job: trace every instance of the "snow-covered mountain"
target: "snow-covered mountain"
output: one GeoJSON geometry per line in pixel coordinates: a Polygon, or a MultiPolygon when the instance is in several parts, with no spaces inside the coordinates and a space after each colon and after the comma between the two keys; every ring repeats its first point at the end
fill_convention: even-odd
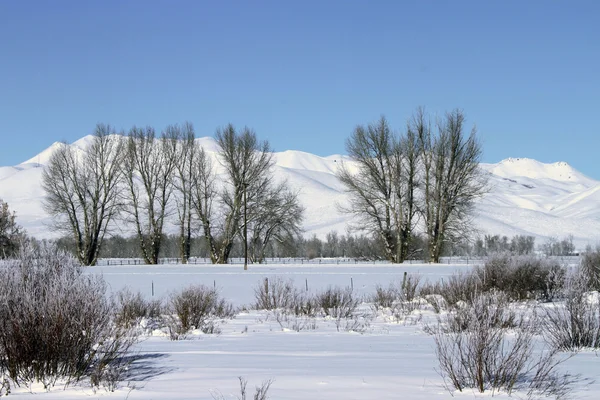
{"type": "MultiPolygon", "coordinates": [[[[477,202],[475,224],[481,234],[498,234],[510,236],[517,234],[534,235],[540,244],[551,236],[562,238],[568,235],[573,235],[576,245],[581,248],[588,244],[600,243],[600,182],[587,177],[563,162],[548,164],[525,158],[510,158],[495,164],[482,164],[482,168],[489,174],[490,192],[477,202]]],[[[292,187],[300,191],[300,198],[306,209],[304,228],[308,235],[316,234],[322,238],[330,231],[345,232],[351,219],[338,211],[338,205],[346,201],[343,187],[334,175],[341,162],[351,163],[345,156],[337,155],[322,157],[307,153],[290,150],[274,154],[276,162],[275,172],[278,179],[286,179],[292,187]]],[[[12,210],[16,211],[19,223],[31,234],[38,237],[52,237],[53,233],[48,226],[49,220],[41,205],[44,194],[41,188],[41,173],[51,154],[61,144],[55,143],[46,150],[17,166],[0,167],[0,198],[8,202],[12,210]]],[[[217,147],[213,138],[197,138],[210,155],[216,158],[217,147]]],[[[89,144],[91,137],[87,136],[70,145],[83,150],[89,144]]]]}

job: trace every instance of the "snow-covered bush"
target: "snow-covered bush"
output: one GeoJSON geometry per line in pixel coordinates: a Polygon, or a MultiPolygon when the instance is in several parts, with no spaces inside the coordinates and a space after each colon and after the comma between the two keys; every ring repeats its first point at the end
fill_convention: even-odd
{"type": "Polygon", "coordinates": [[[589,289],[592,290],[600,291],[600,247],[594,251],[590,248],[583,255],[581,262],[581,270],[582,274],[585,279],[585,282],[589,289]]]}
{"type": "Polygon", "coordinates": [[[143,318],[160,318],[162,311],[162,303],[160,299],[146,300],[140,292],[133,293],[128,287],[116,293],[117,308],[116,323],[125,327],[131,327],[138,323],[143,318]]]}
{"type": "Polygon", "coordinates": [[[82,274],[82,269],[73,258],[46,245],[36,248],[25,246],[16,260],[4,268],[0,282],[0,380],[4,375],[17,386],[40,382],[48,389],[60,381],[73,382],[89,376],[94,386],[102,385],[107,372],[119,375],[124,371],[123,357],[135,340],[126,329],[117,326],[114,322],[113,304],[105,295],[106,285],[100,276],[82,274]]]}
{"type": "Polygon", "coordinates": [[[598,300],[598,292],[588,292],[588,278],[580,271],[566,284],[564,304],[559,303],[546,311],[545,326],[544,332],[548,340],[556,349],[564,351],[577,350],[584,348],[600,348],[600,304],[598,300]]]}
{"type": "Polygon", "coordinates": [[[468,331],[481,322],[491,328],[507,329],[521,327],[525,327],[525,320],[522,314],[518,315],[516,311],[511,309],[508,296],[503,292],[489,292],[478,295],[469,303],[463,302],[443,317],[438,319],[441,323],[439,328],[449,333],[456,333],[468,331]]]}
{"type": "Polygon", "coordinates": [[[459,273],[451,276],[447,279],[432,284],[430,283],[424,284],[420,289],[420,295],[424,297],[428,302],[431,299],[436,299],[436,303],[434,304],[434,308],[443,304],[446,307],[453,307],[464,302],[471,302],[481,291],[481,284],[478,277],[471,273],[459,273]],[[444,301],[440,303],[436,296],[442,296],[444,301]]]}
{"type": "Polygon", "coordinates": [[[399,296],[398,289],[395,285],[391,284],[386,288],[380,285],[376,285],[374,294],[370,296],[369,300],[372,303],[376,310],[390,308],[393,306],[394,302],[396,302],[399,296]]]}
{"type": "Polygon", "coordinates": [[[534,355],[535,331],[531,325],[515,323],[515,315],[502,309],[507,306],[501,301],[497,303],[497,294],[485,294],[476,297],[471,303],[465,304],[465,313],[449,313],[434,327],[429,327],[428,331],[433,335],[441,375],[457,390],[474,389],[480,392],[492,392],[503,391],[509,393],[516,389],[526,390],[530,394],[562,394],[567,390],[568,378],[557,375],[555,370],[560,361],[556,359],[553,351],[546,352],[539,356],[534,355]]]}
{"type": "Polygon", "coordinates": [[[258,310],[271,310],[283,308],[288,308],[291,302],[296,296],[297,291],[292,280],[285,280],[280,277],[274,277],[262,280],[254,290],[255,296],[255,302],[254,307],[258,310]]]}
{"type": "Polygon", "coordinates": [[[418,289],[420,281],[420,276],[407,274],[405,274],[402,284],[391,284],[386,288],[380,285],[376,285],[375,294],[368,298],[376,309],[383,308],[392,308],[396,302],[412,302],[418,294],[418,289]]]}
{"type": "Polygon", "coordinates": [[[347,288],[343,289],[338,287],[329,287],[328,289],[316,295],[317,303],[325,315],[336,319],[352,317],[360,302],[360,300],[354,296],[351,288],[347,288]]]}
{"type": "Polygon", "coordinates": [[[505,292],[513,301],[532,299],[546,301],[551,301],[559,294],[563,287],[567,269],[554,260],[537,258],[533,256],[512,256],[504,254],[491,257],[484,266],[475,268],[475,273],[481,283],[481,291],[499,290],[505,292]]]}
{"type": "Polygon", "coordinates": [[[320,308],[316,297],[302,290],[296,289],[293,294],[291,299],[288,303],[286,310],[294,315],[298,317],[308,317],[312,318],[318,315],[320,311],[320,308]]]}
{"type": "Polygon", "coordinates": [[[179,337],[192,329],[198,329],[205,333],[218,333],[218,328],[216,323],[218,319],[231,318],[236,314],[232,304],[221,298],[217,290],[203,285],[192,285],[178,292],[171,294],[168,305],[173,316],[168,322],[168,326],[171,332],[171,338],[175,339],[179,337]]]}

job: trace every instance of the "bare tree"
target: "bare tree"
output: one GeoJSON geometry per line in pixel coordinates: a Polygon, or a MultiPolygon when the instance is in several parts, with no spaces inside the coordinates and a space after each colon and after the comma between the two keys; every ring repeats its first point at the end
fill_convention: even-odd
{"type": "Polygon", "coordinates": [[[259,188],[266,188],[271,180],[270,170],[273,164],[272,154],[268,142],[259,142],[255,133],[250,129],[245,127],[239,134],[231,124],[224,128],[217,130],[216,139],[220,149],[220,161],[224,168],[227,178],[220,195],[222,213],[219,230],[215,230],[213,225],[212,230],[204,233],[211,251],[211,258],[214,263],[226,263],[235,240],[243,228],[243,216],[244,200],[251,203],[259,192],[259,188]]]}
{"type": "Polygon", "coordinates": [[[8,204],[1,199],[0,200],[0,259],[10,257],[17,255],[21,243],[25,236],[25,235],[20,226],[16,222],[16,215],[13,211],[11,214],[8,204]]]}
{"type": "Polygon", "coordinates": [[[415,227],[418,213],[417,194],[420,183],[419,166],[420,158],[417,135],[413,128],[408,123],[406,134],[399,139],[399,144],[395,153],[395,159],[393,181],[395,188],[394,208],[398,210],[396,214],[396,226],[399,231],[399,246],[398,244],[399,255],[398,262],[402,262],[409,256],[409,252],[413,239],[413,231],[415,227]]]}
{"type": "Polygon", "coordinates": [[[204,235],[207,240],[212,263],[219,262],[217,242],[214,238],[216,231],[213,227],[213,223],[218,219],[217,204],[219,194],[216,182],[216,175],[213,163],[205,151],[199,144],[195,143],[196,148],[195,152],[195,156],[192,160],[191,192],[192,198],[192,203],[196,217],[199,219],[204,235]]]}
{"type": "Polygon", "coordinates": [[[433,135],[428,121],[422,109],[419,109],[415,117],[413,126],[418,138],[423,168],[423,196],[422,213],[425,225],[425,231],[428,241],[428,257],[431,262],[438,262],[443,249],[444,243],[453,241],[465,235],[472,228],[471,221],[474,200],[487,191],[486,179],[479,166],[481,155],[481,146],[476,136],[475,127],[467,137],[464,132],[465,116],[459,109],[446,114],[444,119],[437,122],[437,134],[433,135]]]}
{"type": "Polygon", "coordinates": [[[140,245],[141,252],[145,262],[152,265],[157,263],[162,241],[164,223],[170,211],[169,207],[173,188],[173,175],[176,167],[177,141],[163,134],[157,141],[154,129],[150,127],[144,128],[133,127],[129,133],[126,156],[123,166],[127,184],[127,210],[135,226],[140,245]]]}
{"type": "Polygon", "coordinates": [[[173,155],[175,162],[174,188],[176,193],[175,198],[177,208],[179,228],[179,251],[182,264],[186,264],[190,256],[191,246],[193,213],[192,196],[192,187],[195,171],[194,161],[198,154],[199,148],[195,144],[195,138],[194,129],[191,123],[186,122],[182,127],[175,125],[168,126],[165,130],[165,134],[168,139],[176,143],[175,148],[170,147],[177,152],[173,155]]]}
{"type": "Polygon", "coordinates": [[[338,177],[345,186],[350,198],[350,205],[341,209],[359,218],[361,230],[365,230],[381,238],[384,245],[385,257],[392,262],[403,262],[407,256],[415,220],[416,211],[415,202],[415,193],[418,177],[417,170],[419,154],[416,144],[416,136],[410,128],[404,137],[398,137],[393,134],[386,119],[382,117],[377,123],[366,126],[357,126],[353,134],[346,142],[347,152],[358,169],[355,173],[343,163],[338,172],[338,177]]]}
{"type": "Polygon", "coordinates": [[[298,202],[297,195],[289,190],[286,183],[274,184],[272,171],[273,157],[268,142],[259,142],[255,133],[247,127],[239,132],[230,124],[224,128],[217,130],[216,139],[220,148],[219,161],[223,167],[224,173],[217,185],[215,171],[210,159],[203,150],[198,150],[194,164],[193,203],[196,214],[200,221],[208,244],[212,263],[226,263],[232,248],[237,239],[245,238],[245,233],[250,231],[253,236],[249,239],[253,245],[255,259],[260,260],[269,241],[293,232],[298,232],[303,210],[298,202]]]}
{"type": "Polygon", "coordinates": [[[65,144],[54,152],[42,174],[42,186],[45,191],[44,208],[54,219],[54,226],[57,230],[65,232],[74,239],[78,261],[84,265],[95,265],[102,243],[111,223],[120,211],[120,203],[119,199],[123,174],[120,167],[123,154],[123,142],[110,125],[97,124],[92,143],[80,154],[73,148],[65,144]]]}
{"type": "Polygon", "coordinates": [[[304,208],[300,204],[298,198],[298,193],[289,190],[286,181],[265,190],[251,197],[254,203],[248,204],[249,211],[248,224],[248,228],[252,234],[249,239],[250,247],[250,257],[253,262],[264,262],[266,248],[273,239],[279,242],[284,242],[287,238],[296,236],[301,233],[300,225],[303,219],[304,208]]]}

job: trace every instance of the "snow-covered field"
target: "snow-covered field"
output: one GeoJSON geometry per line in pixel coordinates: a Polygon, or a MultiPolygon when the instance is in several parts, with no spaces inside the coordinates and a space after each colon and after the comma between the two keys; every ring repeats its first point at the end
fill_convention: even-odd
{"type": "Polygon", "coordinates": [[[433,282],[450,276],[457,271],[467,270],[473,266],[466,265],[430,265],[426,264],[400,265],[371,265],[367,264],[349,265],[265,265],[259,266],[251,264],[246,272],[241,265],[223,265],[219,266],[207,265],[182,265],[100,266],[87,269],[90,273],[101,274],[109,285],[110,290],[115,292],[127,286],[147,296],[151,296],[153,285],[155,297],[162,297],[189,284],[201,284],[217,287],[224,298],[230,301],[236,306],[248,305],[254,301],[254,287],[265,278],[276,277],[293,280],[296,285],[314,291],[327,288],[329,286],[352,287],[357,295],[372,294],[377,284],[387,285],[393,282],[401,282],[404,272],[421,275],[423,281],[428,280],[433,282]]]}
{"type": "MultiPolygon", "coordinates": [[[[423,331],[423,321],[436,319],[432,311],[424,311],[420,323],[416,314],[404,322],[394,321],[380,313],[363,333],[336,329],[334,321],[321,318],[316,319],[316,328],[297,331],[285,329],[269,313],[250,310],[242,312],[221,326],[222,333],[217,335],[191,334],[187,340],[173,341],[157,332],[142,337],[135,350],[137,360],[132,364],[130,376],[114,394],[101,389],[95,393],[87,387],[55,388],[47,393],[42,388],[20,389],[9,395],[18,398],[62,399],[89,398],[140,399],[213,399],[213,393],[217,398],[236,399],[239,394],[238,375],[248,380],[249,398],[253,395],[255,386],[268,379],[274,380],[268,395],[272,399],[443,399],[480,397],[475,392],[449,393],[438,373],[433,339],[423,331]]],[[[127,286],[150,298],[153,283],[156,297],[163,297],[190,284],[216,285],[224,297],[240,307],[254,302],[254,287],[265,278],[281,277],[292,279],[298,287],[314,291],[330,286],[353,286],[356,293],[362,295],[374,293],[375,285],[401,281],[403,273],[420,274],[423,280],[433,281],[446,278],[455,272],[468,270],[472,266],[460,265],[404,265],[312,266],[290,265],[249,266],[249,271],[243,271],[241,266],[203,266],[161,265],[160,266],[98,267],[89,269],[88,273],[103,275],[113,292],[127,286]]],[[[571,397],[575,399],[600,399],[600,383],[591,382],[600,374],[600,359],[595,352],[581,352],[560,366],[562,370],[581,375],[575,384],[571,397]]]]}

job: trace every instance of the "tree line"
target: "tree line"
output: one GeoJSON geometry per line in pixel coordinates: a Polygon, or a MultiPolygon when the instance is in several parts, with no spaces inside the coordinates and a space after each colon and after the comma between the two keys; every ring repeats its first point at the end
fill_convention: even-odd
{"type": "MultiPolygon", "coordinates": [[[[242,243],[245,257],[255,262],[303,241],[301,226],[304,210],[298,199],[298,193],[291,190],[287,182],[276,182],[273,173],[273,155],[268,141],[260,141],[250,128],[237,129],[231,124],[217,130],[215,136],[219,150],[214,160],[195,139],[194,127],[189,123],[167,126],[159,135],[152,127],[132,127],[126,135],[105,124],[97,124],[91,143],[83,151],[65,144],[53,153],[42,175],[42,186],[45,191],[44,207],[54,221],[54,228],[68,237],[78,259],[83,265],[95,265],[107,239],[115,235],[117,226],[134,232],[139,253],[147,264],[156,264],[165,246],[167,221],[176,220],[178,257],[185,263],[189,259],[193,244],[207,254],[213,263],[225,263],[242,243]]],[[[372,252],[394,263],[417,257],[436,263],[450,244],[462,242],[471,235],[473,201],[487,190],[485,175],[479,169],[481,147],[474,127],[467,133],[464,113],[457,109],[433,121],[420,107],[407,123],[404,132],[393,132],[384,116],[376,123],[357,126],[346,142],[346,149],[352,164],[342,162],[337,174],[348,194],[349,201],[339,206],[342,211],[353,216],[355,238],[364,237],[371,241],[372,252]]]]}
{"type": "MultiPolygon", "coordinates": [[[[249,251],[252,261],[260,262],[266,258],[347,258],[363,260],[385,260],[384,244],[379,236],[352,233],[340,234],[335,231],[330,231],[323,240],[314,235],[307,237],[300,235],[289,235],[281,241],[271,241],[261,249],[262,259],[256,258],[257,250],[249,243],[249,251]]],[[[506,236],[486,234],[473,240],[467,238],[444,246],[441,257],[486,257],[498,254],[525,255],[538,254],[549,256],[578,256],[571,234],[560,240],[555,237],[550,237],[543,243],[536,246],[535,236],[517,235],[510,238],[506,236]]],[[[0,199],[0,258],[12,258],[18,255],[21,245],[27,240],[36,248],[43,248],[44,242],[27,236],[23,228],[16,223],[16,214],[10,211],[8,204],[0,199]]],[[[141,254],[138,237],[134,235],[126,237],[116,234],[103,239],[103,244],[99,251],[99,258],[140,258],[141,254]]],[[[180,258],[180,234],[164,234],[161,240],[160,258],[180,258]]],[[[189,253],[191,257],[202,258],[210,258],[210,249],[204,236],[192,236],[189,242],[189,253]]],[[[425,235],[417,233],[412,237],[409,260],[424,260],[427,247],[425,235]]],[[[55,240],[57,247],[75,255],[78,247],[72,236],[63,236],[55,240]]],[[[244,256],[244,246],[240,238],[236,238],[229,256],[238,258],[244,256]]]]}
{"type": "MultiPolygon", "coordinates": [[[[352,233],[341,234],[332,230],[321,239],[315,235],[307,237],[301,235],[291,236],[282,241],[271,241],[264,250],[264,258],[299,258],[311,260],[317,258],[346,258],[369,261],[385,261],[384,244],[378,236],[352,233]]],[[[461,241],[450,243],[444,247],[441,257],[450,257],[483,258],[503,254],[522,256],[538,254],[549,257],[554,256],[575,256],[579,254],[575,249],[572,236],[568,236],[562,239],[550,238],[536,246],[535,237],[526,235],[507,236],[487,234],[473,239],[467,238],[461,241]]],[[[105,239],[99,254],[99,258],[141,258],[137,237],[133,236],[125,237],[118,234],[105,239]]],[[[178,234],[168,234],[163,237],[159,258],[176,259],[180,258],[178,234]]],[[[415,234],[411,241],[408,260],[424,260],[427,247],[425,234],[415,234]]],[[[191,238],[190,249],[191,258],[210,258],[209,247],[203,235],[191,238]]],[[[58,247],[71,253],[75,253],[77,247],[71,237],[65,236],[55,240],[58,247]]],[[[233,245],[230,256],[237,258],[244,258],[244,245],[239,238],[233,245]]]]}
{"type": "Polygon", "coordinates": [[[224,172],[218,172],[215,163],[195,138],[193,125],[170,125],[158,136],[152,127],[132,127],[128,134],[118,134],[110,125],[98,124],[91,143],[82,153],[66,144],[54,152],[42,174],[42,186],[46,194],[44,205],[46,211],[53,217],[55,229],[67,235],[71,239],[76,256],[83,265],[95,265],[106,237],[112,234],[116,225],[131,227],[135,231],[139,252],[146,263],[157,264],[165,236],[165,223],[175,214],[178,224],[178,252],[183,264],[189,260],[193,236],[199,231],[207,244],[209,255],[213,263],[226,263],[236,240],[242,236],[251,244],[253,260],[260,261],[268,244],[272,241],[299,234],[304,211],[298,200],[298,193],[292,191],[286,182],[275,182],[273,175],[273,154],[268,143],[259,141],[255,133],[248,127],[238,131],[232,124],[217,130],[215,137],[220,150],[217,159],[224,172]]]}
{"type": "Polygon", "coordinates": [[[482,150],[473,127],[468,135],[465,131],[465,115],[457,109],[434,121],[420,107],[408,122],[403,132],[393,132],[385,117],[373,124],[357,126],[346,144],[347,153],[357,166],[357,171],[343,163],[338,175],[351,199],[344,207],[344,211],[355,216],[355,226],[379,237],[384,245],[385,257],[391,262],[400,263],[409,257],[415,233],[420,231],[425,235],[425,260],[438,263],[446,245],[459,242],[472,233],[472,213],[474,200],[487,192],[486,175],[481,172],[479,166],[482,150]]]}

